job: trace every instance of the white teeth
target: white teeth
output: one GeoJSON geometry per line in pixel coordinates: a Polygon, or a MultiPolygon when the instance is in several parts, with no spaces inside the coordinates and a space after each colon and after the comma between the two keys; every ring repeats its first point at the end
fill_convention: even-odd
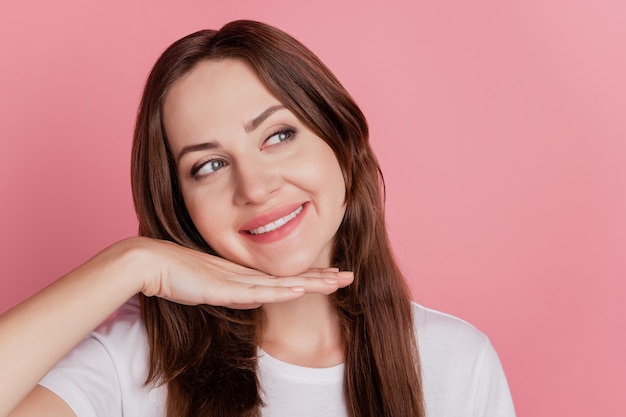
{"type": "Polygon", "coordinates": [[[270,223],[255,229],[249,230],[249,233],[255,235],[261,234],[275,230],[281,227],[293,219],[302,212],[304,206],[301,206],[289,214],[270,223]]]}

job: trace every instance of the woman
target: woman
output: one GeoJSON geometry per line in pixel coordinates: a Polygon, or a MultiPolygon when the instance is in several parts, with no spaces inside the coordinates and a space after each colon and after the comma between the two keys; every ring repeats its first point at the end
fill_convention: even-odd
{"type": "Polygon", "coordinates": [[[165,51],[153,68],[145,89],[136,126],[132,162],[133,191],[141,236],[114,244],[42,292],[3,315],[0,325],[3,398],[1,415],[21,416],[41,414],[67,416],[254,416],[322,415],[377,416],[515,415],[501,366],[486,337],[464,322],[411,303],[405,283],[393,259],[384,226],[379,167],[369,145],[366,121],[351,97],[318,58],[297,41],[277,29],[252,21],[235,21],[216,31],[201,31],[181,39],[165,51]],[[121,305],[118,314],[81,342],[82,338],[121,305]]]}

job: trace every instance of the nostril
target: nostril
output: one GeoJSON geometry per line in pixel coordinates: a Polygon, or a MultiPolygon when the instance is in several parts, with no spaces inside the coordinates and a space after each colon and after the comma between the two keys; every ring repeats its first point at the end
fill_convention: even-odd
{"type": "Polygon", "coordinates": [[[274,194],[280,189],[280,176],[273,170],[264,165],[260,166],[255,166],[252,164],[247,164],[246,166],[238,168],[235,178],[235,191],[236,201],[240,204],[260,204],[264,203],[274,194]]]}

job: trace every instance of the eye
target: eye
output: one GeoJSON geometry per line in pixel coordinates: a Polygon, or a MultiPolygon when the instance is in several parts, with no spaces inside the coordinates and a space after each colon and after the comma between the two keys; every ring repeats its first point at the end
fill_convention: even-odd
{"type": "Polygon", "coordinates": [[[268,137],[265,141],[264,145],[270,146],[282,143],[289,140],[293,138],[295,133],[295,130],[291,128],[283,128],[268,137]]]}
{"type": "Polygon", "coordinates": [[[194,166],[191,171],[191,176],[195,178],[204,177],[213,174],[228,165],[227,161],[220,159],[216,158],[205,161],[194,166]]]}

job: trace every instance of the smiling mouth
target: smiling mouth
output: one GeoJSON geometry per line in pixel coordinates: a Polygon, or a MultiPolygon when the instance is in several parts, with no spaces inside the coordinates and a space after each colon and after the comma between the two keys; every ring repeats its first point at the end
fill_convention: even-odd
{"type": "Polygon", "coordinates": [[[292,220],[304,210],[302,205],[297,208],[297,209],[283,217],[280,218],[272,222],[254,229],[248,230],[247,232],[252,235],[258,235],[270,232],[279,229],[292,220]]]}

